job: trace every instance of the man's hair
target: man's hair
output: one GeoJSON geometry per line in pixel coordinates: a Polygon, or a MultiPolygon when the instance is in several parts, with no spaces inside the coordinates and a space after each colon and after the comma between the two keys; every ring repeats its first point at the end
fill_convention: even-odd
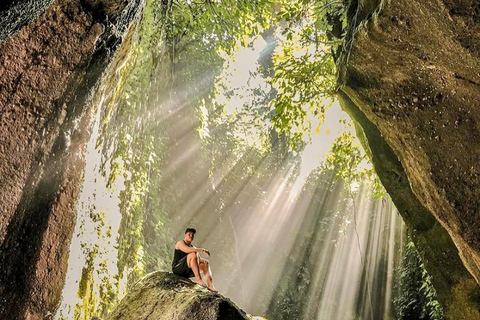
{"type": "Polygon", "coordinates": [[[185,230],[185,234],[189,232],[193,232],[191,233],[196,234],[196,229],[192,228],[188,227],[190,228],[188,228],[185,230]]]}

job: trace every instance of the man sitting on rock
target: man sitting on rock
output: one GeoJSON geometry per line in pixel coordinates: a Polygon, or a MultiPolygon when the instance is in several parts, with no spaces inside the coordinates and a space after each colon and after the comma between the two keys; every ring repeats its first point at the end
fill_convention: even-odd
{"type": "Polygon", "coordinates": [[[214,292],[218,292],[218,291],[213,284],[212,274],[209,265],[209,261],[200,257],[200,252],[210,256],[210,252],[206,249],[202,248],[197,248],[192,245],[196,231],[194,228],[187,228],[184,235],[184,240],[177,242],[175,246],[174,258],[172,264],[172,269],[173,273],[179,276],[188,278],[195,277],[195,283],[207,288],[214,292]],[[205,285],[199,273],[202,272],[207,282],[207,286],[205,285]]]}

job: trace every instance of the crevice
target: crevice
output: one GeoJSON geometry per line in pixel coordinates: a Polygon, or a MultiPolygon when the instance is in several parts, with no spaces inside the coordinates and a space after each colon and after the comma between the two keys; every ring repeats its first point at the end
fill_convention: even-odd
{"type": "Polygon", "coordinates": [[[454,75],[456,79],[460,79],[468,82],[477,86],[480,86],[480,83],[476,82],[461,75],[457,73],[454,74],[454,75]]]}
{"type": "Polygon", "coordinates": [[[152,315],[156,308],[158,304],[158,301],[157,301],[152,308],[152,309],[145,319],[145,320],[149,320],[147,319],[152,315]]]}

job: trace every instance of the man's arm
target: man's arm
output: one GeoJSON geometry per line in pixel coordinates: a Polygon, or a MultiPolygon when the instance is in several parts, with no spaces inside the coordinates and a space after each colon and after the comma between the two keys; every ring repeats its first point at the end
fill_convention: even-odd
{"type": "Polygon", "coordinates": [[[209,251],[203,248],[190,247],[186,245],[183,241],[178,241],[175,247],[175,249],[180,250],[188,254],[188,253],[197,252],[205,253],[205,254],[209,255],[209,251]]]}

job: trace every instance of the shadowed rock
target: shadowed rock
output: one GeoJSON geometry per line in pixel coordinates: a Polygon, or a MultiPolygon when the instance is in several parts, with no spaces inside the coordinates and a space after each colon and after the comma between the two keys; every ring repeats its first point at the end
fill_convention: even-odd
{"type": "Polygon", "coordinates": [[[83,178],[84,158],[84,146],[89,137],[93,110],[103,101],[109,100],[118,82],[118,70],[125,59],[144,5],[144,0],[108,1],[61,0],[21,1],[6,1],[0,5],[0,133],[0,283],[0,319],[17,319],[42,320],[54,314],[59,303],[67,268],[69,243],[74,229],[76,203],[83,178]]]}

